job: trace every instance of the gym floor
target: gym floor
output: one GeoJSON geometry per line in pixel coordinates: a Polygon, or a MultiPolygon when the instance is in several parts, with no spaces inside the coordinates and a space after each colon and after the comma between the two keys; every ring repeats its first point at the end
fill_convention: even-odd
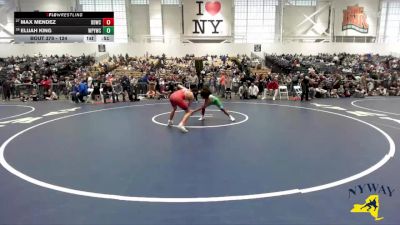
{"type": "MultiPolygon", "coordinates": [[[[223,104],[237,120],[232,122],[213,106],[207,108],[205,121],[198,121],[199,114],[193,115],[188,124],[189,133],[181,133],[176,127],[166,127],[170,105],[168,101],[143,101],[135,103],[121,103],[101,105],[76,104],[66,101],[26,103],[1,103],[0,108],[0,224],[315,224],[377,224],[370,213],[351,213],[354,204],[365,204],[370,195],[379,195],[379,224],[400,224],[400,183],[399,174],[400,162],[396,148],[400,143],[400,98],[368,98],[363,99],[323,99],[309,102],[287,101],[227,101],[223,104]]],[[[181,112],[174,117],[175,125],[182,118],[181,112]]]]}

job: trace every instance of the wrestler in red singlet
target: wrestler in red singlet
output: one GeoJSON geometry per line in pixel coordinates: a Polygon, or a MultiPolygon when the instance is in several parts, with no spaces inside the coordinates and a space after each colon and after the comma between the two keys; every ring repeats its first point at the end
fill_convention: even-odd
{"type": "Polygon", "coordinates": [[[171,112],[170,117],[168,121],[168,126],[172,126],[173,122],[173,118],[175,114],[175,112],[178,106],[185,111],[185,114],[182,120],[177,127],[179,129],[183,132],[188,132],[188,131],[185,127],[187,121],[192,113],[192,110],[189,109],[189,105],[191,101],[193,101],[194,97],[192,92],[189,90],[180,85],[178,85],[179,90],[171,94],[170,99],[171,104],[173,108],[171,112]]]}
{"type": "Polygon", "coordinates": [[[185,100],[185,92],[188,90],[182,89],[177,91],[176,91],[170,96],[170,100],[172,107],[174,107],[178,106],[182,109],[186,111],[188,108],[188,104],[185,100]]]}

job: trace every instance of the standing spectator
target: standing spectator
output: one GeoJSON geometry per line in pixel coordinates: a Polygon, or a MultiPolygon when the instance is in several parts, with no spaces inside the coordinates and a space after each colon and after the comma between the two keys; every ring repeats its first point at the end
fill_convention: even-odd
{"type": "Polygon", "coordinates": [[[237,95],[240,85],[240,79],[239,75],[235,75],[232,80],[232,87],[233,91],[235,94],[236,95],[237,95]]]}
{"type": "Polygon", "coordinates": [[[232,80],[231,76],[228,75],[226,78],[225,85],[225,98],[227,99],[229,95],[230,100],[232,97],[231,93],[232,87],[232,80]]]}
{"type": "Polygon", "coordinates": [[[198,90],[199,80],[197,75],[194,74],[196,73],[191,73],[190,77],[188,79],[189,84],[190,88],[190,89],[193,93],[195,100],[196,103],[198,100],[198,90]]]}
{"type": "Polygon", "coordinates": [[[307,76],[303,76],[305,75],[301,74],[301,89],[302,87],[301,101],[305,100],[304,99],[304,97],[306,101],[309,101],[309,86],[310,78],[307,76]]]}
{"type": "Polygon", "coordinates": [[[221,72],[219,82],[219,90],[218,88],[219,93],[223,98],[224,96],[226,81],[226,77],[225,70],[221,70],[221,72]]]}
{"type": "Polygon", "coordinates": [[[129,78],[127,76],[123,76],[121,80],[121,84],[123,92],[122,95],[124,103],[126,100],[126,96],[128,96],[128,97],[131,102],[134,101],[132,92],[131,85],[129,78]]]}
{"type": "Polygon", "coordinates": [[[216,77],[213,75],[212,74],[209,80],[209,85],[211,92],[215,92],[216,90],[216,77]]]}
{"type": "Polygon", "coordinates": [[[109,81],[106,81],[106,83],[104,87],[103,86],[103,91],[102,95],[103,93],[104,104],[108,103],[107,102],[107,99],[111,97],[112,98],[112,102],[114,103],[116,102],[115,99],[115,93],[111,84],[109,81]]]}
{"type": "Polygon", "coordinates": [[[4,80],[2,85],[3,95],[4,101],[10,101],[11,97],[11,81],[9,80],[4,80]]]}
{"type": "Polygon", "coordinates": [[[51,81],[48,76],[44,76],[42,81],[40,83],[41,86],[43,91],[43,99],[49,98],[50,94],[49,92],[52,84],[51,81]]]}
{"type": "Polygon", "coordinates": [[[87,86],[90,87],[92,89],[92,93],[91,94],[92,100],[97,101],[99,101],[100,97],[100,92],[101,84],[100,80],[96,79],[92,80],[91,86],[87,86]]]}

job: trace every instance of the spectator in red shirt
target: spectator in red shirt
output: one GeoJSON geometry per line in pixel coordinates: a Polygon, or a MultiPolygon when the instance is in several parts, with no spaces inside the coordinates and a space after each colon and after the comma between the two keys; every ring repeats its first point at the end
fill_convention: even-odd
{"type": "MultiPolygon", "coordinates": [[[[273,91],[273,100],[274,102],[278,94],[279,85],[278,82],[278,77],[277,75],[273,77],[273,80],[268,83],[267,86],[268,91],[273,91]]],[[[266,99],[266,96],[264,96],[263,99],[266,99]]]]}
{"type": "Polygon", "coordinates": [[[50,89],[52,84],[51,79],[50,79],[46,76],[45,75],[43,79],[40,83],[43,88],[44,93],[48,92],[50,89]]]}

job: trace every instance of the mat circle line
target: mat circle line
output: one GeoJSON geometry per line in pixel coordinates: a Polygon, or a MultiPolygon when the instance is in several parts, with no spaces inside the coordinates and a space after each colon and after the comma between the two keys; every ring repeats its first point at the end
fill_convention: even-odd
{"type": "Polygon", "coordinates": [[[0,121],[3,120],[14,118],[24,115],[28,114],[36,110],[35,109],[35,108],[31,106],[23,105],[4,105],[0,104],[0,108],[1,106],[10,107],[14,106],[17,107],[21,107],[28,108],[32,109],[30,111],[15,115],[2,118],[0,118],[0,121]]]}
{"type": "Polygon", "coordinates": [[[398,113],[387,112],[385,111],[373,109],[365,107],[360,106],[355,104],[357,102],[367,101],[378,100],[384,101],[387,99],[375,98],[373,99],[365,99],[352,101],[351,104],[352,105],[355,107],[375,112],[383,113],[391,115],[400,116],[400,114],[398,113]]]}
{"type": "Polygon", "coordinates": [[[18,136],[26,132],[42,125],[63,119],[82,115],[111,110],[143,106],[155,105],[166,104],[164,103],[139,105],[134,105],[95,110],[68,115],[53,119],[34,125],[15,134],[2,143],[0,147],[0,163],[7,171],[20,178],[35,185],[54,190],[75,195],[102,199],[126,201],[139,202],[168,203],[189,203],[212,202],[238,201],[243,200],[249,200],[266,198],[315,192],[339,186],[353,181],[363,177],[377,170],[390,160],[395,155],[395,144],[392,138],[385,132],[379,128],[365,121],[346,115],[334,112],[317,109],[298,106],[251,102],[244,103],[242,102],[229,102],[232,104],[251,104],[268,105],[292,108],[304,109],[336,115],[354,120],[370,126],[382,134],[387,140],[389,144],[389,151],[380,161],[363,171],[349,177],[328,183],[307,188],[299,189],[293,189],[281,191],[254,194],[227,196],[205,197],[191,197],[185,198],[163,197],[148,197],[128,196],[109,194],[99,193],[68,188],[44,182],[31,177],[19,171],[10,165],[6,160],[4,155],[7,145],[18,136]]]}
{"type": "MultiPolygon", "coordinates": [[[[231,126],[238,125],[247,121],[249,118],[246,114],[234,111],[229,111],[229,113],[239,114],[240,115],[244,117],[245,119],[241,121],[226,123],[228,124],[214,125],[196,126],[190,125],[184,127],[188,128],[196,129],[213,128],[217,128],[231,126]]],[[[168,126],[168,124],[166,123],[162,123],[156,120],[159,116],[165,115],[170,113],[171,112],[166,112],[164,113],[158,114],[152,117],[152,122],[159,125],[164,126],[168,126]]],[[[209,111],[214,112],[218,112],[221,110],[206,110],[209,111]]],[[[175,111],[178,112],[183,112],[183,110],[179,110],[181,111],[175,111]]],[[[177,125],[173,125],[173,127],[177,127],[177,125]]]]}

